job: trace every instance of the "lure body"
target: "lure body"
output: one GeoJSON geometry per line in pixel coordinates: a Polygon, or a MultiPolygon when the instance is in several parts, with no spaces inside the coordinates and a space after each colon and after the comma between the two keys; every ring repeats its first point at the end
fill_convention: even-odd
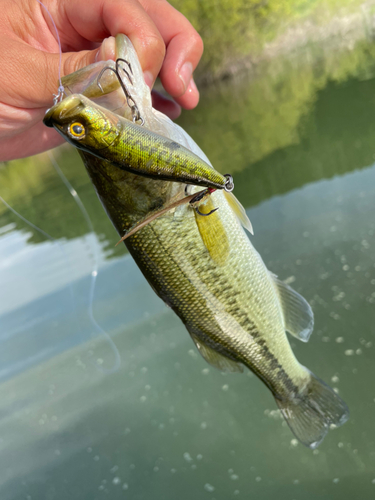
{"type": "Polygon", "coordinates": [[[73,94],[60,103],[49,110],[44,119],[44,124],[52,126],[77,148],[91,153],[100,158],[109,161],[115,166],[132,173],[154,179],[179,182],[219,189],[225,189],[228,184],[228,178],[215,170],[201,158],[179,143],[155,133],[145,127],[132,122],[111,112],[99,106],[92,107],[92,101],[81,95],[73,94]],[[81,127],[79,135],[75,133],[72,126],[81,127]]]}

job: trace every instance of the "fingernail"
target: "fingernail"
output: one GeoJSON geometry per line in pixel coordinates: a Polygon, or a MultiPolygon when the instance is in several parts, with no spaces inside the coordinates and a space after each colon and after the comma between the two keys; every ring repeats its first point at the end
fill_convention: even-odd
{"type": "Polygon", "coordinates": [[[191,78],[191,79],[188,86],[186,90],[186,92],[190,94],[194,93],[198,93],[199,94],[197,87],[193,78],[191,78]]]}
{"type": "Polygon", "coordinates": [[[115,60],[115,37],[111,36],[103,40],[102,44],[101,44],[100,48],[96,54],[95,59],[96,63],[98,61],[115,60]]]}
{"type": "Polygon", "coordinates": [[[148,71],[145,71],[143,74],[146,85],[151,89],[152,89],[154,83],[154,79],[152,73],[148,71]]]}
{"type": "Polygon", "coordinates": [[[180,70],[179,75],[179,76],[182,81],[184,85],[184,91],[186,91],[191,80],[192,75],[193,71],[193,67],[191,63],[189,62],[185,62],[187,63],[184,63],[180,70]]]}

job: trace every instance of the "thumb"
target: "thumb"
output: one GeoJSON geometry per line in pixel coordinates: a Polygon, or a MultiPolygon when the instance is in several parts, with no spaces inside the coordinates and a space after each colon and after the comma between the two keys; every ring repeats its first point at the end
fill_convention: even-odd
{"type": "MultiPolygon", "coordinates": [[[[116,56],[115,37],[111,36],[103,40],[103,41],[98,48],[89,51],[71,52],[62,54],[61,69],[61,77],[66,76],[93,63],[101,61],[114,60],[116,56]]],[[[58,77],[54,81],[55,87],[55,92],[59,84],[58,77]]]]}
{"type": "Polygon", "coordinates": [[[115,49],[114,36],[104,40],[100,47],[93,50],[86,50],[78,52],[66,52],[61,55],[61,69],[60,65],[60,55],[42,51],[18,41],[14,41],[11,48],[0,57],[1,68],[6,68],[0,75],[0,102],[21,108],[39,108],[52,105],[53,95],[57,93],[59,83],[58,78],[69,74],[97,61],[115,58],[115,49]]]}

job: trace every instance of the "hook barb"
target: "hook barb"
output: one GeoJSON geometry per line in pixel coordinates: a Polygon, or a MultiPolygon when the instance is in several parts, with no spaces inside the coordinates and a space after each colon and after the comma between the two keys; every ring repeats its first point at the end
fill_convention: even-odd
{"type": "Polygon", "coordinates": [[[201,216],[208,216],[210,215],[219,209],[219,207],[217,207],[209,212],[210,213],[203,213],[198,209],[200,208],[196,207],[195,208],[196,213],[197,213],[201,216]]]}

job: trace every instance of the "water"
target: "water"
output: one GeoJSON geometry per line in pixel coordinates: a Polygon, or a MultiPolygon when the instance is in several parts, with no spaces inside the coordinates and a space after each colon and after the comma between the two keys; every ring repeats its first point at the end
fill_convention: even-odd
{"type": "Polygon", "coordinates": [[[0,496],[2,500],[175,499],[281,498],[291,500],[375,498],[374,376],[375,316],[375,87],[372,44],[361,42],[348,52],[307,52],[312,57],[279,60],[265,65],[250,79],[227,83],[203,93],[201,107],[180,122],[200,143],[219,171],[235,173],[236,193],[247,209],[255,231],[253,242],[269,267],[309,300],[315,312],[316,328],[308,345],[290,339],[298,359],[339,391],[351,409],[351,419],[342,427],[329,433],[322,445],[313,452],[298,444],[278,414],[272,397],[252,373],[224,375],[204,363],[178,318],[156,297],[123,247],[113,248],[118,238],[101,207],[77,154],[65,147],[58,156],[59,164],[81,197],[94,224],[95,232],[88,232],[87,223],[46,156],[14,162],[0,167],[0,195],[16,210],[52,236],[52,241],[28,226],[0,203],[0,469],[0,496]],[[121,356],[121,367],[113,374],[106,373],[116,361],[110,345],[91,321],[88,309],[92,270],[99,264],[93,306],[94,318],[116,343],[121,356]]]}

